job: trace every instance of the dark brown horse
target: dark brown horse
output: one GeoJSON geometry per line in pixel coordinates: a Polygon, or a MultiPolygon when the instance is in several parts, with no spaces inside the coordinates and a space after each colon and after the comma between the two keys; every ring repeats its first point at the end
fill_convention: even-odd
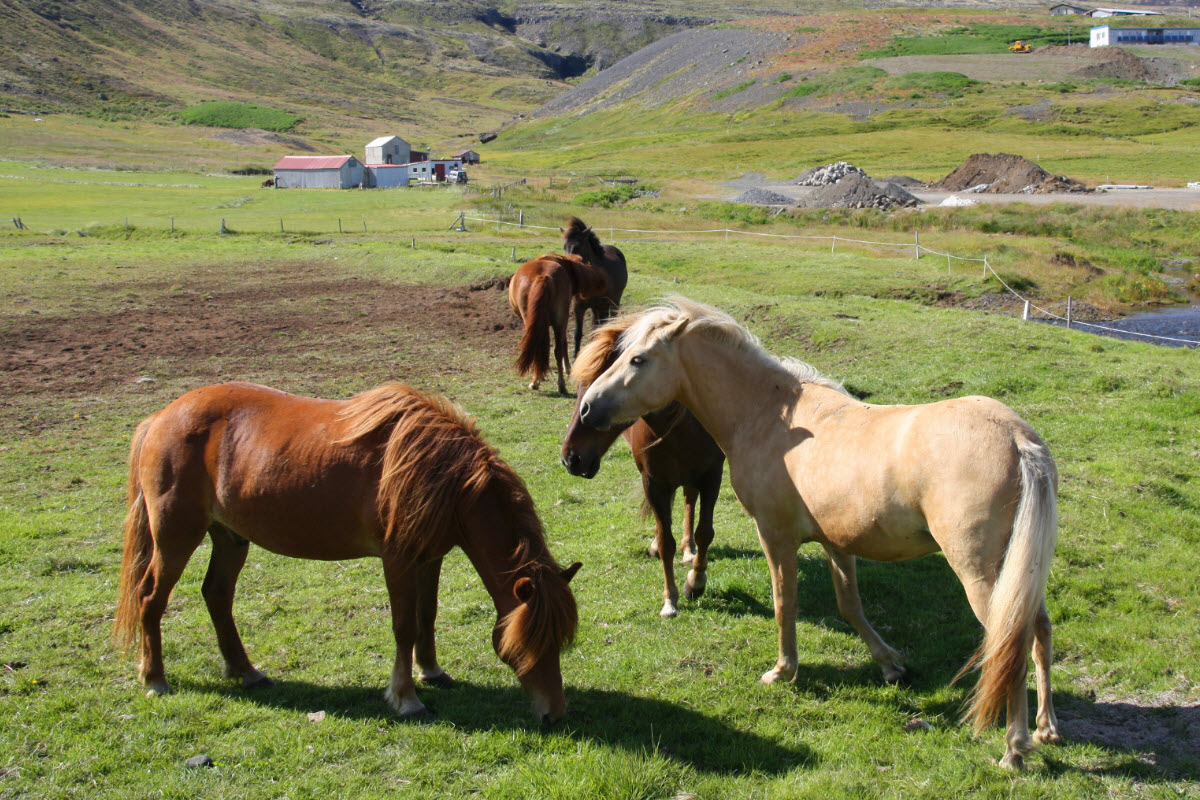
{"type": "MultiPolygon", "coordinates": [[[[563,464],[571,474],[590,479],[597,474],[602,457],[622,432],[631,448],[644,485],[645,505],[655,516],[655,539],[649,554],[661,558],[664,571],[664,603],[659,615],[673,618],[678,612],[678,592],[674,575],[675,541],[671,531],[672,511],[676,490],[683,487],[685,504],[684,535],[681,545],[682,561],[693,563],[684,584],[684,596],[691,601],[701,596],[706,586],[707,553],[714,536],[713,513],[723,476],[724,454],[696,418],[678,403],[647,414],[629,425],[615,425],[603,432],[580,423],[578,402],[560,452],[563,464]],[[700,501],[699,525],[694,526],[694,514],[697,495],[700,501]]],[[[626,326],[614,324],[598,329],[577,360],[573,374],[581,398],[589,385],[617,358],[617,341],[626,326]]]]}
{"type": "Polygon", "coordinates": [[[553,722],[566,712],[558,655],[577,628],[577,607],[568,584],[579,564],[562,571],[549,553],[532,500],[520,478],[495,453],[466,414],[443,398],[425,396],[402,384],[389,384],[342,401],[300,397],[253,384],[228,382],[187,393],[138,425],[130,452],[124,554],[113,638],[128,650],[141,638],[140,678],[152,695],[169,692],[163,668],[160,623],[171,591],[206,532],[212,539],[212,556],[201,590],[214,624],[227,675],[249,686],[271,683],[248,659],[231,613],[235,586],[251,542],[281,555],[324,560],[381,557],[392,610],[396,657],[385,699],[401,717],[424,713],[411,673],[414,656],[421,680],[443,686],[454,685],[435,657],[434,630],[441,559],[455,544],[465,551],[493,599],[498,617],[492,636],[497,655],[514,669],[540,721],[553,722]]]}
{"type": "Polygon", "coordinates": [[[515,365],[519,375],[533,374],[530,389],[537,390],[549,369],[550,345],[550,328],[554,331],[554,344],[559,393],[567,394],[565,376],[570,371],[566,334],[572,298],[584,300],[605,292],[607,280],[604,272],[591,266],[578,256],[547,254],[522,265],[511,279],[508,289],[509,304],[524,323],[524,332],[519,344],[515,365]]]}
{"type": "Polygon", "coordinates": [[[562,230],[565,253],[582,257],[584,261],[606,273],[608,285],[604,292],[588,299],[577,299],[574,305],[575,321],[574,354],[578,357],[582,338],[584,318],[587,311],[591,309],[594,326],[598,327],[616,315],[628,278],[625,257],[619,249],[611,245],[602,245],[594,230],[576,217],[570,217],[566,228],[562,230]]]}

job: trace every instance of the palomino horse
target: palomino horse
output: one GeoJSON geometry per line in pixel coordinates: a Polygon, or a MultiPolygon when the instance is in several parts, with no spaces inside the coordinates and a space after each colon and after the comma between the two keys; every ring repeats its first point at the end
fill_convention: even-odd
{"type": "Polygon", "coordinates": [[[574,304],[575,322],[574,354],[578,358],[583,332],[584,318],[587,311],[591,310],[595,327],[605,323],[617,313],[628,278],[625,257],[619,249],[612,245],[602,245],[594,230],[576,217],[570,217],[566,229],[562,229],[565,254],[581,256],[585,262],[605,272],[609,286],[604,292],[588,299],[577,299],[574,304]]]}
{"type": "MultiPolygon", "coordinates": [[[[678,591],[674,573],[675,541],[670,527],[676,489],[683,487],[685,503],[681,561],[692,564],[684,585],[684,596],[691,601],[701,596],[706,586],[707,553],[714,536],[713,513],[722,480],[725,457],[716,443],[691,413],[678,403],[648,413],[632,424],[615,425],[602,432],[580,423],[578,401],[561,449],[561,461],[571,474],[590,479],[598,473],[601,459],[622,432],[630,446],[643,483],[645,506],[655,515],[655,538],[649,554],[661,558],[664,574],[662,617],[675,617],[678,612],[678,591]],[[697,495],[700,501],[699,525],[693,526],[697,495]]],[[[572,375],[581,399],[589,385],[617,358],[616,344],[630,317],[599,329],[577,359],[572,375]]]]}
{"type": "Polygon", "coordinates": [[[508,297],[510,305],[524,323],[524,332],[519,344],[515,365],[519,375],[534,374],[529,388],[537,390],[549,368],[550,344],[549,328],[554,328],[555,361],[558,372],[558,386],[560,394],[567,394],[565,376],[569,371],[566,333],[572,296],[578,300],[591,298],[607,290],[607,279],[602,271],[589,265],[581,257],[546,254],[521,266],[509,282],[508,297]]]}
{"type": "Polygon", "coordinates": [[[424,713],[411,673],[414,656],[422,680],[441,686],[454,685],[435,657],[434,628],[440,570],[444,555],[456,544],[465,551],[493,599],[498,617],[492,640],[499,657],[514,669],[540,721],[553,722],[566,712],[558,655],[578,627],[576,605],[568,583],[579,565],[561,571],[549,553],[533,503],[522,481],[485,441],[472,420],[446,399],[426,396],[400,383],[388,384],[343,401],[299,397],[253,384],[229,383],[193,390],[140,423],[130,452],[124,554],[113,638],[128,649],[141,637],[140,678],[153,695],[170,691],[163,669],[160,622],[171,591],[207,531],[212,540],[212,556],[202,588],[228,675],[248,686],[271,683],[248,659],[231,613],[235,584],[252,542],[280,555],[323,560],[381,557],[392,610],[396,657],[385,699],[401,717],[424,713]]]}
{"type": "Polygon", "coordinates": [[[991,398],[968,397],[915,406],[881,406],[858,402],[803,362],[777,359],[763,349],[756,338],[722,311],[679,298],[673,304],[639,313],[620,337],[618,358],[590,387],[581,401],[581,421],[602,430],[678,401],[692,411],[728,455],[733,490],[754,518],[771,573],[779,646],[778,664],[763,676],[764,683],[793,679],[797,671],[796,612],[797,548],[802,542],[819,541],[828,555],[840,610],[865,641],[888,681],[904,676],[898,654],[877,635],[863,614],[856,584],[855,556],[887,561],[910,559],[942,550],[985,629],[984,641],[963,671],[978,663],[982,672],[966,715],[980,731],[1007,710],[1006,751],[1001,765],[1022,768],[1024,755],[1035,747],[1028,730],[1027,661],[1032,643],[1038,698],[1036,742],[1058,740],[1050,689],[1051,627],[1043,596],[1056,538],[1056,466],[1044,442],[1012,410],[991,398]]]}

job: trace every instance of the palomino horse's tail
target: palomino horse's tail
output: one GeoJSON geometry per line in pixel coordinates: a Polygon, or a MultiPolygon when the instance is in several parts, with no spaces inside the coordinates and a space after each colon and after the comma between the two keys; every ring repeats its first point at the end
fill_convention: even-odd
{"type": "Polygon", "coordinates": [[[551,343],[549,328],[551,321],[551,305],[553,300],[551,280],[547,276],[540,275],[534,278],[532,285],[527,293],[524,311],[524,332],[520,340],[515,364],[518,374],[523,376],[533,371],[535,381],[540,381],[549,370],[550,350],[551,343]]]}
{"type": "Polygon", "coordinates": [[[149,567],[154,548],[146,505],[139,483],[141,449],[147,432],[154,418],[152,415],[139,424],[133,436],[129,459],[129,473],[127,485],[127,512],[124,524],[124,547],[112,641],[120,648],[128,652],[136,643],[140,629],[141,615],[138,589],[149,567]]]}
{"type": "Polygon", "coordinates": [[[1057,523],[1057,470],[1047,447],[1035,438],[1019,441],[1021,493],[1006,554],[989,601],[984,642],[958,676],[980,663],[981,677],[972,693],[965,717],[980,731],[997,721],[1006,708],[1010,690],[1024,685],[1035,617],[1043,605],[1045,587],[1056,539],[1057,523]]]}

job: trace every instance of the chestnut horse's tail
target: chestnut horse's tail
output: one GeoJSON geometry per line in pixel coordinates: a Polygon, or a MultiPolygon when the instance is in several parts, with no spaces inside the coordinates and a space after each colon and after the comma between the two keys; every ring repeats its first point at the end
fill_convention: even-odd
{"type": "Polygon", "coordinates": [[[113,631],[113,641],[120,649],[128,651],[136,644],[140,628],[141,614],[138,589],[149,567],[154,547],[145,500],[140,487],[138,478],[142,446],[147,432],[154,419],[152,415],[139,424],[133,436],[129,459],[129,472],[127,486],[127,512],[124,524],[124,548],[113,631]]]}
{"type": "Polygon", "coordinates": [[[1057,470],[1045,444],[1034,438],[1018,442],[1020,454],[1021,493],[1006,554],[989,601],[984,642],[958,676],[978,663],[981,668],[981,677],[972,693],[965,717],[980,731],[995,722],[1006,709],[1009,694],[1014,687],[1024,686],[1035,617],[1043,606],[1045,587],[1056,541],[1057,525],[1057,470]]]}
{"type": "Polygon", "coordinates": [[[515,364],[518,374],[523,376],[533,371],[535,381],[540,381],[549,370],[551,340],[549,329],[551,322],[551,308],[553,301],[553,288],[551,279],[544,275],[539,275],[534,278],[527,293],[523,316],[524,320],[524,332],[520,340],[515,364]]]}

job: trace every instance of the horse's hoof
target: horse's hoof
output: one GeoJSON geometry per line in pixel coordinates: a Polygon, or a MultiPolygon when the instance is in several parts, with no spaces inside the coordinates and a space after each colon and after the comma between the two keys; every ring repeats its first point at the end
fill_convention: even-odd
{"type": "Polygon", "coordinates": [[[652,540],[648,548],[648,555],[652,558],[658,559],[660,556],[657,541],[652,540]]]}
{"type": "Polygon", "coordinates": [[[1052,726],[1045,729],[1040,729],[1034,733],[1033,738],[1034,742],[1038,744],[1056,744],[1062,741],[1061,737],[1056,728],[1052,726]]]}
{"type": "Polygon", "coordinates": [[[148,697],[154,697],[167,695],[171,693],[171,689],[168,683],[164,680],[153,681],[147,684],[148,688],[146,695],[148,697]]]}
{"type": "Polygon", "coordinates": [[[420,681],[429,686],[444,689],[450,689],[456,687],[457,683],[453,678],[443,671],[437,674],[431,675],[423,675],[419,676],[420,681]]]}
{"type": "Polygon", "coordinates": [[[668,601],[663,606],[659,613],[659,616],[665,618],[675,618],[678,614],[678,610],[675,604],[668,601]]]}
{"type": "Polygon", "coordinates": [[[794,677],[795,671],[782,668],[778,666],[763,674],[761,678],[762,683],[768,685],[790,681],[794,677]]]}
{"type": "Polygon", "coordinates": [[[901,686],[911,686],[911,676],[909,672],[905,667],[895,664],[883,669],[883,679],[885,683],[901,686]]]}
{"type": "Polygon", "coordinates": [[[704,594],[706,587],[706,574],[702,573],[696,573],[693,569],[688,575],[683,590],[684,596],[689,600],[695,600],[699,598],[704,594]]]}
{"type": "Polygon", "coordinates": [[[253,673],[242,676],[243,687],[248,689],[267,688],[273,687],[275,683],[272,679],[260,671],[254,669],[253,673]]]}
{"type": "Polygon", "coordinates": [[[1023,756],[1015,752],[1009,752],[1000,760],[999,764],[1002,768],[1015,771],[1025,771],[1025,764],[1023,756]]]}
{"type": "Polygon", "coordinates": [[[696,555],[696,553],[685,548],[681,553],[680,562],[685,564],[689,564],[694,562],[696,555]]]}

